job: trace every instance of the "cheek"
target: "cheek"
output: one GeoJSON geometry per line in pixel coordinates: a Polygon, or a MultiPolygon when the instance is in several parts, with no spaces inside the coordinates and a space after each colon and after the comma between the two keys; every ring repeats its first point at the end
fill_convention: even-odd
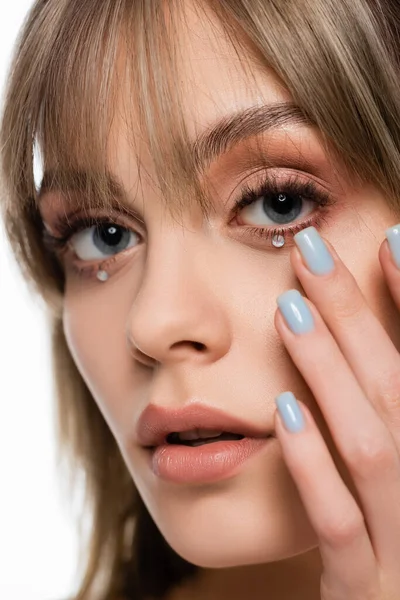
{"type": "Polygon", "coordinates": [[[93,350],[99,348],[98,344],[88,342],[92,339],[92,335],[96,330],[95,324],[96,318],[94,311],[85,310],[85,303],[73,303],[67,295],[65,299],[63,317],[63,324],[64,332],[68,347],[77,367],[87,383],[90,379],[91,367],[95,358],[93,350]]]}
{"type": "Polygon", "coordinates": [[[95,298],[93,294],[88,294],[87,300],[81,295],[72,296],[67,294],[65,298],[63,320],[65,336],[70,352],[79,371],[93,397],[114,435],[119,438],[123,433],[121,423],[127,422],[127,414],[126,390],[132,389],[131,384],[127,379],[131,373],[128,350],[124,340],[123,333],[122,312],[117,310],[110,311],[107,307],[107,302],[99,297],[95,298]]]}

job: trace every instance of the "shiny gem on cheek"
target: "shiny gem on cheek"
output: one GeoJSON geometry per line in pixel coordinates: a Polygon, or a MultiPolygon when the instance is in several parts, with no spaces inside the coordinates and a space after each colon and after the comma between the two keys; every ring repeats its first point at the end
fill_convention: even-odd
{"type": "Polygon", "coordinates": [[[101,269],[99,269],[96,276],[98,280],[104,282],[108,280],[109,276],[107,272],[101,269]]]}
{"type": "Polygon", "coordinates": [[[272,242],[271,242],[274,247],[279,248],[281,247],[285,244],[285,240],[283,235],[279,234],[275,234],[272,239],[272,242]]]}

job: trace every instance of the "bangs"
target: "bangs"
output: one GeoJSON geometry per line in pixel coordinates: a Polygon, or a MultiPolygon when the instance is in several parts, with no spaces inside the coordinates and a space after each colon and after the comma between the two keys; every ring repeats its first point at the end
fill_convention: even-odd
{"type": "MultiPolygon", "coordinates": [[[[108,158],[110,131],[118,110],[127,132],[128,143],[135,155],[140,181],[142,170],[146,168],[140,157],[141,147],[138,143],[145,145],[154,165],[156,184],[167,207],[172,211],[187,204],[187,197],[195,196],[205,209],[209,204],[196,175],[196,166],[193,153],[188,152],[190,142],[181,107],[183,102],[180,89],[175,82],[179,81],[176,46],[170,40],[177,40],[182,23],[172,16],[178,14],[171,2],[166,10],[161,3],[145,0],[138,2],[102,2],[96,5],[97,19],[93,19],[93,3],[83,3],[79,0],[66,1],[53,35],[51,51],[47,50],[41,71],[42,79],[37,88],[41,90],[40,112],[30,111],[36,154],[40,154],[43,176],[39,191],[60,190],[69,201],[73,192],[75,201],[81,199],[83,206],[107,210],[118,203],[123,194],[121,184],[112,176],[108,158]]],[[[40,106],[31,101],[31,107],[40,106]]]]}
{"type": "MultiPolygon", "coordinates": [[[[41,60],[41,79],[36,84],[40,91],[40,102],[34,98],[31,90],[30,131],[27,139],[34,138],[35,155],[40,157],[42,175],[39,186],[35,181],[35,193],[23,196],[33,199],[37,210],[39,196],[50,190],[60,190],[67,200],[81,203],[80,209],[93,208],[110,212],[125,195],[121,184],[112,174],[108,158],[110,134],[115,117],[122,117],[128,144],[135,156],[139,186],[143,170],[160,192],[159,196],[173,215],[195,202],[206,217],[212,208],[212,194],[201,174],[210,162],[205,156],[215,154],[222,150],[225,126],[229,124],[228,116],[207,140],[207,151],[201,151],[202,138],[191,140],[184,116],[185,112],[184,84],[180,86],[175,82],[182,81],[183,45],[179,44],[181,32],[188,29],[187,14],[176,0],[169,1],[167,6],[158,0],[103,2],[96,8],[97,14],[93,20],[93,6],[90,2],[84,5],[78,0],[69,0],[59,12],[57,26],[52,25],[51,46],[41,60]],[[153,163],[155,176],[150,174],[141,158],[143,147],[153,163]]],[[[220,16],[224,30],[242,64],[247,77],[253,81],[252,62],[255,52],[229,13],[225,11],[220,16]]],[[[199,19],[210,19],[210,5],[193,4],[199,19]]],[[[216,50],[218,46],[219,30],[215,36],[216,50]]],[[[26,48],[27,55],[34,55],[33,49],[26,48]]],[[[265,166],[270,164],[265,156],[265,166]]],[[[301,110],[296,106],[300,118],[301,110]]]]}
{"type": "MultiPolygon", "coordinates": [[[[119,196],[107,162],[107,151],[110,131],[117,106],[124,105],[124,118],[130,144],[135,153],[139,173],[144,168],[137,145],[138,138],[145,144],[154,164],[158,187],[168,208],[181,207],[193,196],[206,211],[211,207],[207,194],[198,181],[199,169],[183,116],[183,87],[178,85],[182,50],[178,42],[182,28],[187,26],[181,2],[153,0],[85,2],[70,0],[61,2],[56,12],[52,2],[36,4],[42,8],[36,25],[48,35],[44,42],[33,35],[27,38],[16,66],[23,65],[28,86],[24,103],[16,108],[25,114],[27,126],[25,141],[23,176],[31,191],[23,198],[35,198],[32,187],[32,138],[40,148],[47,185],[62,190],[67,196],[70,190],[79,190],[91,206],[107,209],[119,196]]],[[[255,8],[251,18],[245,2],[224,1],[207,3],[218,17],[224,32],[241,62],[246,62],[246,73],[251,79],[251,56],[261,66],[275,70],[309,121],[319,127],[327,150],[337,154],[352,173],[364,180],[378,180],[384,158],[377,152],[360,151],[360,141],[370,142],[384,130],[380,126],[373,129],[374,116],[379,121],[378,106],[385,111],[388,107],[362,81],[354,63],[352,72],[343,55],[346,45],[355,53],[361,51],[352,38],[335,26],[337,4],[328,0],[323,6],[318,3],[311,11],[308,1],[288,1],[284,12],[279,11],[274,5],[255,8]],[[270,26],[268,31],[286,33],[262,38],[257,30],[257,18],[270,26]],[[338,106],[342,117],[338,123],[338,106]]],[[[365,42],[362,49],[373,75],[382,80],[377,59],[385,54],[382,40],[372,35],[367,26],[357,32],[356,41],[365,42]]],[[[342,22],[357,22],[356,9],[365,16],[365,23],[373,22],[373,16],[364,2],[345,2],[342,7],[342,22]]],[[[206,5],[193,3],[201,18],[207,18],[206,5]]],[[[384,84],[392,83],[388,67],[384,84]]],[[[389,136],[385,141],[386,147],[394,145],[389,136]]],[[[24,143],[21,135],[15,139],[24,143]]]]}

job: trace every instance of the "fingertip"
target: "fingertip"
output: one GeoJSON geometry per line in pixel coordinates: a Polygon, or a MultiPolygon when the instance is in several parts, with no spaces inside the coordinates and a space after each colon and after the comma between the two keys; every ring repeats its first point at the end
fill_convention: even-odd
{"type": "Polygon", "coordinates": [[[308,269],[304,262],[303,258],[297,246],[295,245],[292,250],[290,254],[290,260],[292,267],[296,273],[299,269],[299,267],[304,269],[308,269]]]}
{"type": "Polygon", "coordinates": [[[389,242],[387,238],[385,238],[382,243],[379,250],[379,259],[383,267],[387,266],[393,271],[394,269],[395,274],[399,274],[399,268],[396,262],[390,247],[389,242]]]}
{"type": "Polygon", "coordinates": [[[390,255],[390,259],[388,256],[388,260],[398,271],[400,268],[400,226],[398,225],[385,230],[386,237],[382,245],[382,251],[384,254],[384,258],[386,258],[386,252],[390,255]]]}
{"type": "Polygon", "coordinates": [[[281,337],[284,330],[284,319],[282,314],[279,308],[279,306],[277,306],[274,316],[274,325],[276,330],[281,337]]]}

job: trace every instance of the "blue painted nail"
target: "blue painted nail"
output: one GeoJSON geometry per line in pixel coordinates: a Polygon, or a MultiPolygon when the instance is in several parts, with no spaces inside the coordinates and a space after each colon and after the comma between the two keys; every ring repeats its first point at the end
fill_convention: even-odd
{"type": "Polygon", "coordinates": [[[282,314],[289,328],[296,334],[306,333],[314,329],[314,320],[312,314],[309,309],[302,296],[298,290],[293,289],[283,293],[277,297],[277,303],[282,314]]]}
{"type": "Polygon", "coordinates": [[[304,418],[300,406],[292,392],[288,391],[282,393],[275,398],[277,408],[287,430],[292,433],[295,433],[303,430],[305,425],[304,418]]]}
{"type": "Polygon", "coordinates": [[[391,253],[395,263],[398,268],[400,268],[400,223],[386,230],[386,235],[391,253]]]}
{"type": "Polygon", "coordinates": [[[301,231],[294,236],[294,240],[306,263],[311,272],[316,275],[323,275],[331,272],[334,268],[334,261],[326,245],[321,237],[315,227],[311,226],[301,231]]]}

